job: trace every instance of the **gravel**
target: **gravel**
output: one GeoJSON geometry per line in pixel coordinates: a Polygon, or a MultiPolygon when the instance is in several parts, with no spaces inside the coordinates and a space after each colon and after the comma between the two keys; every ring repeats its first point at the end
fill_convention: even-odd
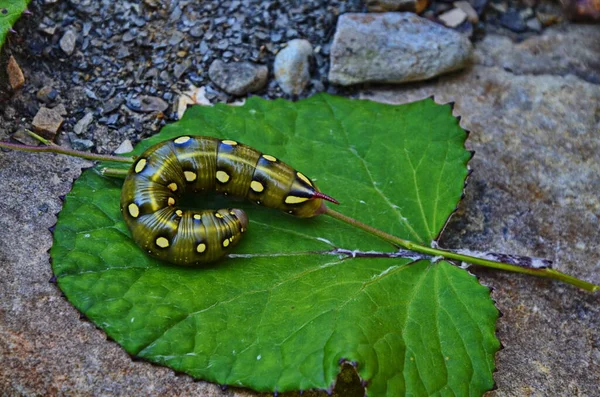
{"type": "MultiPolygon", "coordinates": [[[[311,75],[312,81],[302,93],[303,98],[329,87],[327,81],[329,47],[338,15],[351,11],[362,11],[366,8],[361,0],[342,1],[311,0],[289,3],[254,0],[228,0],[220,2],[203,2],[184,0],[168,2],[152,2],[70,0],[61,2],[33,2],[30,6],[33,15],[16,26],[27,38],[26,45],[10,48],[18,61],[27,60],[29,69],[35,76],[30,77],[23,94],[11,102],[25,122],[11,121],[0,130],[3,137],[12,134],[21,126],[26,127],[44,101],[34,95],[45,86],[51,86],[62,95],[58,101],[65,104],[69,114],[61,128],[58,140],[63,139],[90,110],[105,116],[109,135],[96,145],[98,152],[112,152],[126,139],[136,142],[177,118],[174,104],[176,98],[192,84],[198,87],[206,86],[207,98],[213,102],[231,102],[236,97],[220,89],[208,76],[209,66],[216,60],[231,62],[251,62],[272,68],[275,56],[289,40],[303,38],[322,50],[315,53],[315,67],[311,75]],[[150,104],[143,104],[139,98],[149,98],[150,104]],[[111,112],[119,115],[111,119],[111,112]]],[[[271,77],[260,95],[268,98],[287,97],[271,77]]],[[[98,140],[92,131],[77,137],[98,140]]],[[[0,123],[7,121],[0,116],[0,123]]]]}

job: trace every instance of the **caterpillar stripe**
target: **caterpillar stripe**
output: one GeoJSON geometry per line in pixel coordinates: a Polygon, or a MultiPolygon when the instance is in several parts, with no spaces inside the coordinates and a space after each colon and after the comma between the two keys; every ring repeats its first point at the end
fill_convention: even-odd
{"type": "Polygon", "coordinates": [[[263,154],[255,149],[232,140],[222,140],[210,137],[182,136],[153,146],[139,156],[129,170],[123,186],[120,205],[122,214],[136,244],[153,256],[178,265],[190,265],[208,263],[218,260],[237,244],[248,225],[247,214],[239,209],[201,210],[185,210],[178,205],[184,194],[214,191],[235,197],[246,198],[260,205],[280,210],[298,217],[312,217],[324,212],[324,200],[338,203],[334,199],[322,193],[309,178],[271,155],[263,154]]]}

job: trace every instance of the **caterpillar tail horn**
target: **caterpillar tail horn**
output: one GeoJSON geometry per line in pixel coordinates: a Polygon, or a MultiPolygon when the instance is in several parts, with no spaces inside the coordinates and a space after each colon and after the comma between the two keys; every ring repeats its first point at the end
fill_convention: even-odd
{"type": "Polygon", "coordinates": [[[331,202],[337,205],[341,204],[335,199],[327,195],[320,192],[316,192],[313,194],[313,198],[318,198],[323,199],[327,201],[331,202]]]}

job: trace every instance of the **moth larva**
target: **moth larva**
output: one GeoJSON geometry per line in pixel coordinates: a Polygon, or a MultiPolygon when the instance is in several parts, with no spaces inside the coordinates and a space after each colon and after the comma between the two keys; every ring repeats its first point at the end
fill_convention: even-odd
{"type": "Polygon", "coordinates": [[[320,192],[310,179],[274,157],[232,140],[223,140],[207,137],[182,136],[177,138],[154,145],[141,154],[132,165],[124,182],[121,197],[121,211],[136,243],[151,255],[174,264],[189,265],[212,262],[222,257],[237,243],[247,227],[248,219],[244,211],[237,209],[203,210],[189,210],[180,208],[178,203],[185,192],[217,191],[230,196],[248,199],[260,205],[281,210],[298,217],[312,217],[324,212],[324,200],[338,203],[334,199],[320,192]]]}

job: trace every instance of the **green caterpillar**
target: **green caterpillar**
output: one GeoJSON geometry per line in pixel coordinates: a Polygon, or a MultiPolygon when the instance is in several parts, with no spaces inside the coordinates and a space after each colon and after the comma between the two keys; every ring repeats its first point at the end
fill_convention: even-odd
{"type": "Polygon", "coordinates": [[[298,217],[314,217],[325,210],[323,199],[337,204],[336,200],[320,192],[309,178],[274,157],[232,140],[222,140],[210,137],[181,136],[152,146],[137,158],[129,170],[123,186],[120,205],[123,216],[136,244],[153,256],[178,265],[192,265],[212,262],[219,259],[238,243],[248,224],[247,214],[239,209],[201,210],[184,210],[177,206],[184,193],[214,191],[235,197],[246,198],[260,205],[281,210],[298,217]]]}

